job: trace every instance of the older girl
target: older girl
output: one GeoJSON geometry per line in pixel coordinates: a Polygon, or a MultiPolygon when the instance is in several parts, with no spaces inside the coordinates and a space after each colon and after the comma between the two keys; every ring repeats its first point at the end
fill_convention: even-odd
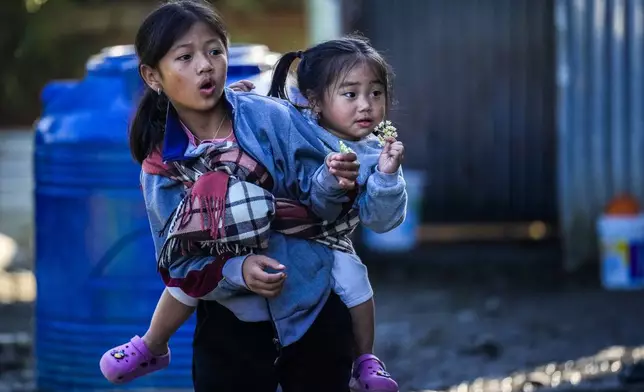
{"type": "MultiPolygon", "coordinates": [[[[346,391],[351,371],[353,337],[348,309],[331,290],[332,244],[341,248],[350,243],[339,229],[330,234],[327,226],[315,221],[302,205],[346,204],[346,192],[329,196],[311,179],[328,152],[316,135],[317,131],[291,104],[252,94],[240,94],[224,88],[227,70],[228,37],[222,20],[207,4],[195,1],[182,0],[165,3],[147,17],[140,28],[135,41],[142,76],[148,87],[131,127],[130,144],[133,155],[143,166],[141,180],[161,273],[168,288],[162,296],[148,333],[108,352],[101,360],[102,371],[115,382],[123,382],[169,363],[168,336],[158,335],[172,330],[183,315],[174,312],[182,302],[189,303],[192,298],[210,299],[198,302],[194,343],[193,374],[195,391],[275,391],[278,382],[284,391],[346,391]],[[266,223],[249,218],[244,222],[228,220],[231,193],[252,212],[255,205],[242,192],[251,188],[239,183],[253,184],[252,194],[266,201],[273,195],[281,201],[275,214],[282,227],[268,237],[247,227],[266,223]],[[243,240],[259,242],[255,253],[247,253],[248,246],[216,247],[207,238],[233,238],[236,231],[246,235],[243,240]]],[[[355,154],[338,154],[333,166],[336,174],[347,188],[352,188],[358,169],[355,154]]],[[[256,206],[264,214],[270,203],[256,206]]]]}

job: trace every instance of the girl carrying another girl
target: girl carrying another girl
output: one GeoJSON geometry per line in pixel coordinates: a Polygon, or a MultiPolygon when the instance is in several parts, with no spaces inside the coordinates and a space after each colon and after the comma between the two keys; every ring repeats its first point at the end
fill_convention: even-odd
{"type": "MultiPolygon", "coordinates": [[[[373,342],[373,305],[366,270],[354,253],[347,235],[355,228],[358,218],[377,231],[388,231],[405,219],[406,195],[400,169],[403,146],[389,137],[383,148],[375,145],[377,138],[366,137],[383,120],[390,79],[386,63],[365,41],[349,38],[326,43],[302,53],[301,68],[309,55],[319,54],[320,68],[309,69],[309,85],[298,68],[299,85],[328,132],[314,124],[290,105],[252,94],[239,94],[224,89],[226,65],[227,37],[221,21],[211,9],[192,0],[164,4],[143,23],[136,44],[142,64],[141,73],[149,88],[130,133],[133,153],[143,165],[142,182],[153,234],[159,260],[159,267],[167,287],[159,302],[147,334],[106,352],[101,361],[101,369],[110,382],[123,383],[169,365],[168,338],[186,321],[197,305],[198,329],[195,336],[194,379],[196,391],[271,391],[279,381],[284,391],[346,391],[352,334],[330,285],[351,309],[360,355],[355,366],[352,387],[386,391],[398,389],[378,359],[371,354],[373,342]],[[340,137],[368,163],[358,174],[355,153],[329,153],[340,149],[340,137]],[[233,206],[240,204],[258,214],[252,219],[243,219],[233,206]],[[357,178],[363,188],[357,197],[349,192],[357,178]],[[310,84],[310,75],[322,75],[323,84],[310,84]],[[315,220],[302,205],[307,206],[326,221],[315,220]],[[270,334],[275,346],[267,343],[270,334]]],[[[290,53],[279,62],[287,68],[282,74],[277,67],[271,93],[282,95],[289,63],[301,54],[290,53]]]]}

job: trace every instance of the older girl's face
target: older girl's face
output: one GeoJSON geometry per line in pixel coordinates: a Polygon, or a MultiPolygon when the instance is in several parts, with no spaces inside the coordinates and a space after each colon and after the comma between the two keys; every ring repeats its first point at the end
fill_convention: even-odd
{"type": "Polygon", "coordinates": [[[215,107],[222,95],[226,81],[227,69],[228,65],[226,48],[220,37],[213,32],[205,23],[197,22],[183,37],[179,38],[162,59],[156,69],[142,64],[141,71],[142,75],[147,84],[155,91],[163,91],[178,111],[208,111],[215,107]]]}

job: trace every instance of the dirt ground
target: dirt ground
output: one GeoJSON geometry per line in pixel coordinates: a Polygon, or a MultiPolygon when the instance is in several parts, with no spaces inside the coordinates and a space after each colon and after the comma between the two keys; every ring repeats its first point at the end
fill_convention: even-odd
{"type": "Polygon", "coordinates": [[[393,281],[382,276],[374,278],[377,296],[378,320],[377,338],[378,354],[387,362],[389,371],[400,381],[401,391],[413,391],[426,389],[441,390],[468,383],[472,389],[495,390],[499,382],[517,372],[526,376],[531,372],[536,386],[558,386],[557,377],[589,387],[618,387],[614,374],[590,381],[584,374],[589,375],[619,370],[620,359],[628,360],[628,352],[617,348],[621,346],[629,348],[644,345],[644,331],[641,327],[644,317],[644,292],[605,292],[593,280],[579,275],[567,281],[544,281],[542,277],[514,279],[510,276],[490,281],[479,273],[446,286],[447,279],[426,279],[412,272],[404,279],[393,281]]]}
{"type": "MultiPolygon", "coordinates": [[[[620,361],[628,353],[614,346],[638,347],[644,345],[644,292],[608,292],[601,289],[593,277],[594,273],[563,278],[547,271],[535,272],[521,268],[522,274],[495,271],[491,268],[465,266],[439,271],[428,271],[426,267],[382,268],[375,266],[370,269],[376,295],[377,313],[377,354],[387,363],[388,369],[400,382],[401,392],[452,389],[459,392],[507,391],[513,389],[528,392],[539,386],[554,387],[570,382],[592,389],[614,389],[618,387],[614,374],[591,382],[586,380],[586,374],[615,373],[622,365],[620,361]],[[524,386],[525,377],[539,382],[524,386]],[[599,354],[593,362],[587,358],[599,354]],[[515,374],[514,381],[506,378],[515,374]]],[[[2,339],[20,332],[30,335],[32,304],[0,305],[0,363],[2,363],[2,339]]],[[[0,392],[33,390],[33,373],[30,360],[24,360],[17,366],[0,368],[0,392]]],[[[12,354],[27,356],[24,350],[17,353],[12,354]]],[[[644,348],[634,353],[641,356],[644,348]]]]}

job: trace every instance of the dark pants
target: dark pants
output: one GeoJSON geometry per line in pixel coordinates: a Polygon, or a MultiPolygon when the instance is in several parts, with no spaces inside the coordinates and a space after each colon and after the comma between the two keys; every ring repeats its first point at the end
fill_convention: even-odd
{"type": "Polygon", "coordinates": [[[240,321],[226,308],[213,301],[200,301],[197,311],[197,327],[194,340],[193,377],[195,392],[275,392],[278,384],[282,386],[283,392],[347,392],[351,372],[353,339],[350,315],[347,308],[333,292],[320,314],[305,336],[297,342],[284,348],[277,367],[274,363],[277,356],[277,350],[273,342],[274,334],[272,325],[268,322],[250,323],[240,321]]]}

